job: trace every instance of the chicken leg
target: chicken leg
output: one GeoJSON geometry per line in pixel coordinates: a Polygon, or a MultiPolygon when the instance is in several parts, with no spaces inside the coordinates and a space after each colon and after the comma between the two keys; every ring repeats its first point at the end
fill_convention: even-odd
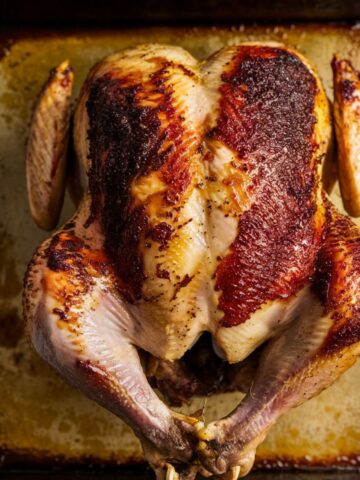
{"type": "Polygon", "coordinates": [[[307,293],[304,299],[301,312],[284,333],[269,342],[261,357],[258,370],[252,386],[238,408],[226,418],[212,423],[199,432],[199,455],[205,467],[216,475],[222,475],[232,470],[243,476],[251,469],[254,460],[256,447],[262,442],[270,428],[282,414],[290,408],[297,406],[326,388],[354,363],[360,353],[360,231],[348,217],[342,216],[327,202],[329,217],[329,226],[325,242],[320,252],[312,284],[305,287],[307,293]]]}
{"type": "Polygon", "coordinates": [[[183,416],[169,410],[150,387],[143,371],[138,352],[133,343],[136,333],[128,311],[114,290],[115,283],[111,265],[103,249],[97,246],[101,241],[95,227],[85,230],[77,226],[81,224],[78,217],[41,246],[29,267],[26,280],[28,286],[24,307],[28,317],[37,321],[28,323],[33,344],[41,356],[72,383],[103,406],[128,422],[142,441],[152,466],[161,472],[169,461],[190,462],[193,450],[191,432],[198,422],[197,418],[183,416]],[[32,289],[32,285],[42,285],[42,289],[32,289]]]}

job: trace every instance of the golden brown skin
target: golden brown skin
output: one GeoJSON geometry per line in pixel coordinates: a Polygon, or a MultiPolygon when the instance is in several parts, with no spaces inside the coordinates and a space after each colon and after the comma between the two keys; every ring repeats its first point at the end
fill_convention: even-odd
{"type": "Polygon", "coordinates": [[[73,73],[68,60],[51,71],[50,76],[41,93],[35,107],[27,144],[26,161],[27,190],[32,217],[39,227],[49,230],[55,227],[58,221],[63,201],[65,186],[66,159],[70,122],[70,101],[73,84],[73,73]]]}
{"type": "Polygon", "coordinates": [[[334,77],[334,109],[335,129],[338,148],[338,161],[340,185],[342,197],[345,209],[352,217],[360,217],[360,82],[359,73],[353,66],[349,60],[341,59],[335,56],[332,62],[333,73],[334,77]]]}
{"type": "Polygon", "coordinates": [[[75,114],[75,141],[77,154],[89,178],[89,187],[74,218],[39,248],[30,265],[25,282],[24,308],[32,341],[39,354],[73,384],[110,411],[127,421],[141,440],[146,456],[160,479],[193,478],[196,472],[233,480],[248,473],[253,463],[256,448],[280,414],[329,386],[355,359],[359,349],[358,285],[360,277],[360,233],[350,219],[340,216],[324,197],[320,179],[321,165],[327,153],[330,135],[329,108],[321,82],[313,68],[301,55],[284,45],[251,43],[226,47],[201,64],[185,51],[172,46],[145,45],[112,55],[95,66],[84,85],[75,114]],[[204,331],[211,335],[216,353],[234,366],[267,341],[258,368],[244,401],[226,418],[205,426],[199,418],[182,416],[173,411],[155,394],[148,382],[139,357],[139,348],[168,363],[179,361],[204,331]]]}

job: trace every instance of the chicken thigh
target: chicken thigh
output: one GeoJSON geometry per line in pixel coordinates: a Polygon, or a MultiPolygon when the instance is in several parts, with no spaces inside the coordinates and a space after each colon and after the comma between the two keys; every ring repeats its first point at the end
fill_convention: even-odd
{"type": "MultiPolygon", "coordinates": [[[[32,341],[38,353],[69,381],[99,403],[126,421],[141,439],[146,456],[160,478],[192,477],[197,473],[235,479],[251,470],[256,448],[278,417],[287,409],[296,406],[328,386],[355,361],[360,343],[358,288],[360,277],[360,232],[349,218],[341,216],[326,198],[322,190],[320,172],[330,139],[329,107],[321,82],[311,65],[296,51],[276,43],[251,43],[225,47],[201,64],[180,47],[147,44],[109,56],[92,69],[83,87],[75,112],[74,137],[77,159],[89,182],[75,216],[38,249],[29,267],[25,281],[24,308],[32,341]],[[251,387],[238,408],[226,418],[205,426],[202,419],[173,412],[148,384],[142,351],[170,365],[181,360],[205,332],[212,337],[213,349],[224,362],[239,365],[265,342],[251,387]]],[[[35,163],[37,153],[31,143],[28,154],[35,163]]],[[[43,188],[32,181],[31,188],[43,188]]]]}

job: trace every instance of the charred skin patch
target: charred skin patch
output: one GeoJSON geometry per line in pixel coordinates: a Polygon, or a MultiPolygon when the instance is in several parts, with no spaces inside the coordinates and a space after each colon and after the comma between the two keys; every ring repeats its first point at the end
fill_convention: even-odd
{"type": "Polygon", "coordinates": [[[77,318],[76,313],[76,306],[82,304],[84,295],[90,291],[96,279],[102,276],[110,273],[111,269],[110,261],[103,250],[96,250],[86,246],[84,242],[73,234],[71,231],[64,231],[53,236],[46,252],[48,270],[45,275],[44,280],[44,285],[45,289],[61,307],[55,307],[52,312],[57,315],[62,324],[67,323],[67,324],[76,322],[77,318]]]}
{"type": "Polygon", "coordinates": [[[185,276],[175,284],[174,295],[173,293],[173,298],[174,300],[181,289],[186,287],[191,281],[193,277],[192,277],[187,274],[185,276]]]}
{"type": "Polygon", "coordinates": [[[210,137],[221,141],[236,153],[238,168],[246,172],[251,179],[248,189],[249,196],[254,198],[252,205],[239,219],[237,237],[231,246],[230,252],[219,264],[216,274],[216,289],[221,291],[219,307],[224,313],[222,325],[228,327],[240,324],[248,319],[250,315],[268,301],[287,298],[299,290],[311,274],[322,235],[322,228],[315,225],[314,217],[316,212],[316,166],[314,161],[315,145],[313,139],[315,121],[314,105],[317,88],[314,76],[296,56],[286,51],[270,47],[260,47],[247,46],[240,49],[221,78],[223,82],[220,88],[220,115],[216,128],[209,133],[210,137]]]}
{"type": "Polygon", "coordinates": [[[154,241],[158,242],[160,245],[159,250],[161,251],[166,249],[167,245],[171,238],[174,232],[174,231],[173,227],[165,222],[160,222],[162,223],[157,224],[149,233],[150,238],[154,241]]]}
{"type": "Polygon", "coordinates": [[[357,227],[349,217],[341,215],[328,203],[331,214],[327,236],[317,259],[313,285],[313,291],[320,300],[324,308],[324,313],[331,316],[333,324],[325,340],[323,349],[325,353],[330,354],[360,341],[360,292],[359,288],[360,264],[360,240],[357,227]]]}
{"type": "Polygon", "coordinates": [[[130,189],[131,182],[136,175],[144,174],[151,168],[158,168],[161,164],[161,160],[157,154],[162,142],[160,135],[160,122],[154,109],[147,107],[139,107],[135,99],[140,86],[125,87],[121,81],[106,74],[94,82],[90,89],[87,105],[89,120],[89,135],[91,167],[89,173],[89,188],[92,196],[91,213],[86,225],[90,225],[97,215],[100,215],[105,237],[105,248],[116,261],[117,271],[125,284],[131,283],[130,295],[138,296],[144,278],[142,260],[138,251],[138,243],[143,232],[147,230],[148,224],[144,208],[132,208],[130,189]]]}
{"type": "Polygon", "coordinates": [[[353,74],[355,78],[359,78],[359,74],[358,74],[350,61],[344,59],[338,60],[335,56],[331,63],[334,73],[339,76],[339,78],[337,87],[338,87],[340,96],[343,102],[351,103],[354,99],[354,93],[356,89],[355,81],[349,78],[340,78],[341,72],[343,72],[343,75],[348,74],[353,74]]]}
{"type": "MultiPolygon", "coordinates": [[[[158,65],[158,70],[151,75],[149,80],[142,82],[130,77],[120,78],[114,74],[107,74],[94,81],[89,88],[89,95],[87,103],[91,167],[89,171],[89,187],[92,198],[91,213],[87,226],[98,216],[105,235],[105,249],[114,262],[122,292],[129,302],[141,299],[141,289],[145,278],[143,256],[140,246],[142,239],[159,234],[160,241],[165,249],[168,231],[166,225],[152,226],[146,210],[146,205],[136,205],[131,194],[131,185],[135,179],[156,171],[168,187],[163,194],[164,204],[177,202],[190,183],[189,163],[191,155],[185,156],[188,145],[183,140],[184,135],[183,120],[174,108],[172,101],[172,89],[166,81],[169,67],[175,68],[174,63],[153,59],[158,65]]],[[[185,67],[178,66],[182,72],[185,67]]]]}
{"type": "Polygon", "coordinates": [[[348,80],[346,79],[342,81],[341,88],[342,93],[344,100],[349,101],[350,101],[353,99],[353,95],[356,87],[354,83],[350,80],[348,80]]]}

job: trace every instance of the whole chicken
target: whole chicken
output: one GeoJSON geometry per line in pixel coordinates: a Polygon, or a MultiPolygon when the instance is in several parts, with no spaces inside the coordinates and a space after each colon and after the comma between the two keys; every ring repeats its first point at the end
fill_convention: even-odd
{"type": "MultiPolygon", "coordinates": [[[[281,414],[323,390],[356,361],[360,348],[360,232],[351,219],[338,213],[322,189],[321,172],[331,133],[328,102],[318,75],[306,59],[294,50],[278,43],[249,43],[225,47],[201,63],[180,47],[148,44],[111,55],[96,65],[87,76],[73,117],[78,190],[82,184],[85,192],[74,217],[39,247],[30,264],[25,281],[24,309],[31,338],[37,352],[71,383],[93,399],[127,422],[140,439],[146,456],[160,479],[194,478],[196,473],[234,480],[247,474],[253,465],[256,448],[281,414]],[[165,400],[203,393],[210,381],[208,395],[220,388],[244,389],[247,393],[237,408],[228,416],[206,425],[198,415],[188,416],[172,411],[165,400]],[[159,387],[165,395],[159,396],[152,387],[159,387]]],[[[41,226],[54,226],[61,204],[60,198],[64,182],[63,168],[72,74],[67,63],[52,75],[35,108],[28,146],[28,189],[33,215],[41,226]]]]}

